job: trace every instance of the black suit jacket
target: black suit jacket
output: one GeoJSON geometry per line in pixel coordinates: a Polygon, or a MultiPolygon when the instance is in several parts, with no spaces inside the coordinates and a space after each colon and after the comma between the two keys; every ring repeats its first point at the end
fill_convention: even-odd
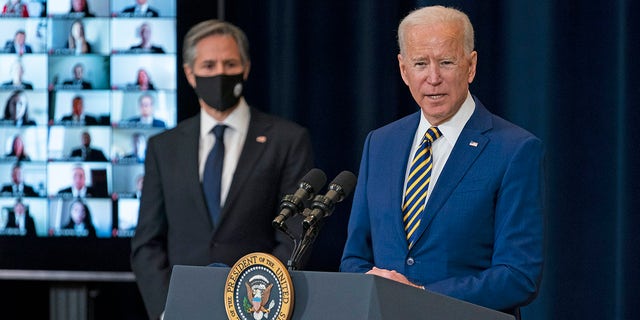
{"type": "Polygon", "coordinates": [[[135,13],[135,6],[129,6],[131,7],[127,7],[122,11],[121,15],[125,16],[146,17],[158,17],[159,15],[158,11],[152,7],[148,7],[147,11],[143,14],[139,14],[139,15],[135,13]]]}
{"type": "MultiPolygon", "coordinates": [[[[152,122],[151,127],[155,127],[164,128],[166,127],[166,123],[162,120],[155,118],[154,118],[152,122]]],[[[141,126],[141,117],[134,117],[127,120],[126,123],[133,124],[140,124],[141,126]]]]}
{"type": "MultiPolygon", "coordinates": [[[[36,232],[35,223],[33,218],[30,214],[26,213],[25,220],[25,229],[26,233],[25,236],[33,237],[36,236],[36,232]]],[[[18,228],[17,222],[16,221],[15,214],[13,211],[9,211],[8,216],[7,222],[5,226],[5,228],[18,228]]]]}
{"type": "Polygon", "coordinates": [[[296,192],[298,181],[313,165],[311,145],[307,130],[299,125],[268,115],[251,108],[251,119],[246,139],[220,218],[219,226],[214,230],[211,223],[199,177],[198,154],[200,127],[200,115],[183,121],[175,128],[152,137],[148,140],[144,184],[141,197],[139,221],[132,242],[132,266],[150,318],[156,320],[163,310],[167,295],[171,269],[175,265],[208,265],[212,263],[223,263],[231,266],[242,256],[252,252],[271,252],[283,261],[289,260],[293,241],[271,227],[271,223],[277,214],[282,195],[296,192]]]}
{"type": "MultiPolygon", "coordinates": [[[[89,115],[85,115],[84,118],[84,125],[98,125],[98,121],[97,118],[94,117],[89,115]]],[[[73,121],[73,115],[67,115],[62,117],[61,121],[65,122],[69,122],[73,121]]]]}
{"type": "Polygon", "coordinates": [[[130,50],[134,51],[140,51],[150,53],[160,53],[158,54],[165,53],[165,52],[163,48],[159,46],[154,46],[153,44],[150,48],[146,49],[143,49],[141,45],[130,46],[130,50]]]}
{"type": "Polygon", "coordinates": [[[92,85],[91,83],[84,80],[82,80],[78,82],[74,80],[67,80],[63,82],[63,88],[66,89],[92,89],[92,85]]]}
{"type": "MultiPolygon", "coordinates": [[[[86,192],[85,197],[106,197],[107,195],[106,193],[92,186],[88,186],[86,192]]],[[[71,186],[59,190],[57,194],[59,196],[67,198],[68,197],[72,197],[73,195],[72,188],[71,186]]]]}
{"type": "Polygon", "coordinates": [[[16,90],[18,89],[31,90],[33,89],[33,85],[31,83],[23,81],[20,85],[14,85],[12,80],[9,81],[2,83],[2,89],[7,89],[16,90]]]}
{"type": "MultiPolygon", "coordinates": [[[[13,39],[9,41],[7,41],[5,45],[5,52],[8,53],[17,53],[16,50],[13,39]]],[[[33,53],[32,47],[29,45],[25,44],[24,52],[22,53],[33,53]]]]}
{"type": "MultiPolygon", "coordinates": [[[[81,159],[84,161],[93,162],[107,162],[108,160],[102,151],[98,149],[93,148],[89,148],[85,158],[81,159]]],[[[73,149],[71,153],[71,158],[82,158],[82,147],[74,149],[73,149]]]]}
{"type": "Polygon", "coordinates": [[[25,184],[23,186],[23,190],[21,194],[17,192],[14,192],[13,188],[13,184],[5,184],[0,191],[0,193],[5,194],[10,194],[13,196],[35,197],[36,197],[40,196],[38,194],[33,187],[25,184]]]}

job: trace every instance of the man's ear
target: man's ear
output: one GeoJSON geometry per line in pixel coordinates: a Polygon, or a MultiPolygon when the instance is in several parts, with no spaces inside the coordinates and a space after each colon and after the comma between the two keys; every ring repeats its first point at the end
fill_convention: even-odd
{"type": "Polygon", "coordinates": [[[194,75],[193,70],[188,64],[184,64],[183,67],[183,71],[184,69],[185,76],[189,84],[194,88],[195,88],[196,84],[195,77],[195,73],[194,75]]]}

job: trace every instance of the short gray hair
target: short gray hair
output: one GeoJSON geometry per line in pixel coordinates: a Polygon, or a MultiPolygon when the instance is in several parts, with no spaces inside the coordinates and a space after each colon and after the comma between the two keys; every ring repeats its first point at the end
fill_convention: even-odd
{"type": "Polygon", "coordinates": [[[440,6],[430,6],[414,10],[407,15],[400,23],[398,29],[398,43],[401,54],[405,51],[405,33],[408,27],[419,25],[430,25],[444,23],[457,23],[463,28],[463,41],[465,53],[468,54],[474,50],[474,32],[473,27],[467,15],[463,12],[453,8],[440,6]]]}
{"type": "Polygon", "coordinates": [[[206,37],[213,35],[227,35],[232,37],[237,43],[243,65],[245,65],[250,62],[249,51],[249,43],[245,33],[238,27],[228,22],[212,19],[210,19],[199,23],[192,27],[187,33],[184,39],[183,46],[183,63],[192,67],[195,61],[196,55],[196,46],[199,41],[206,37]]]}

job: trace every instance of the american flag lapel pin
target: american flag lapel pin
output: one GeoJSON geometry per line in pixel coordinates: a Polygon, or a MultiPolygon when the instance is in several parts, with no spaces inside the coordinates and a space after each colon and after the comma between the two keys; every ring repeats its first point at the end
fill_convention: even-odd
{"type": "Polygon", "coordinates": [[[265,136],[260,136],[256,137],[256,142],[261,143],[265,143],[267,141],[267,137],[265,136]]]}
{"type": "Polygon", "coordinates": [[[470,141],[469,144],[469,146],[473,147],[477,147],[478,146],[478,142],[474,141],[470,141]]]}

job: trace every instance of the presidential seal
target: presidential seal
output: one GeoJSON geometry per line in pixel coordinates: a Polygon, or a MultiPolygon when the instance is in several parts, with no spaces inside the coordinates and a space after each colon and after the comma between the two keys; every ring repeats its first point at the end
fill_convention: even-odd
{"type": "Polygon", "coordinates": [[[255,320],[268,320],[272,319],[287,320],[291,318],[294,302],[294,293],[291,278],[284,264],[272,255],[264,253],[251,253],[239,259],[229,272],[225,285],[224,302],[227,315],[229,319],[255,320]]]}

